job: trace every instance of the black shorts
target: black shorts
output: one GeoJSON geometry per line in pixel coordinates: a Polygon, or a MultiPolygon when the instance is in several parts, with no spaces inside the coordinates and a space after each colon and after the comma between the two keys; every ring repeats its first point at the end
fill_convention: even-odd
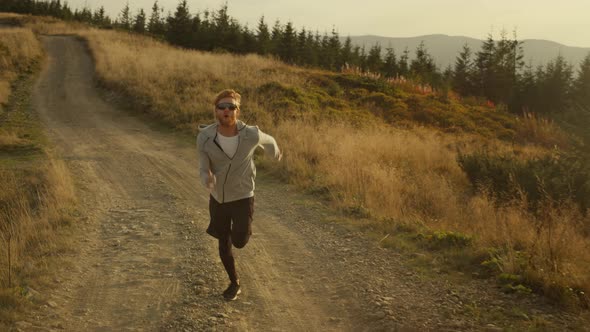
{"type": "Polygon", "coordinates": [[[252,235],[252,230],[251,225],[253,220],[254,206],[254,197],[251,197],[235,201],[224,203],[219,203],[210,195],[209,207],[210,217],[210,223],[206,232],[210,235],[218,239],[222,236],[231,234],[232,232],[240,234],[245,234],[252,235]]]}

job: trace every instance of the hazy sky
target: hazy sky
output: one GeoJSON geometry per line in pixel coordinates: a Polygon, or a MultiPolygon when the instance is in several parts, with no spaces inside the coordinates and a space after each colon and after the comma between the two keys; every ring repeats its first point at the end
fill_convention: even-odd
{"type": "MultiPolygon", "coordinates": [[[[496,33],[504,28],[510,32],[516,28],[519,39],[547,39],[571,46],[590,47],[590,0],[480,0],[318,0],[228,0],[229,13],[241,23],[255,29],[259,17],[264,15],[270,26],[278,18],[283,24],[291,20],[296,27],[330,32],[334,25],[341,36],[370,34],[391,37],[410,37],[428,34],[458,35],[484,39],[491,30],[496,33]]],[[[125,4],[125,0],[66,0],[74,8],[86,5],[93,9],[103,6],[112,18],[116,17],[125,4]]],[[[217,10],[226,0],[188,0],[190,12],[194,13],[208,9],[217,10]]],[[[134,12],[142,8],[149,13],[155,0],[129,0],[130,7],[134,12]]],[[[180,0],[157,0],[165,9],[173,12],[180,0]]]]}

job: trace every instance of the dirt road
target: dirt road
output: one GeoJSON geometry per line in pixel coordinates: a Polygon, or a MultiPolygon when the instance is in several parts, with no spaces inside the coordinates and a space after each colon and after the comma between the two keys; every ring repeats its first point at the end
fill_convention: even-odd
{"type": "MultiPolygon", "coordinates": [[[[82,212],[81,233],[76,239],[81,251],[69,257],[55,288],[27,325],[31,329],[63,329],[69,331],[195,331],[209,330],[268,331],[458,330],[476,330],[508,327],[513,321],[485,321],[476,312],[483,310],[503,311],[510,298],[497,292],[490,281],[477,281],[456,285],[443,278],[431,280],[405,267],[404,258],[392,251],[380,248],[359,234],[337,224],[318,221],[329,211],[320,206],[307,204],[304,198],[283,185],[264,179],[257,187],[254,235],[246,248],[235,251],[244,291],[238,301],[224,302],[220,294],[227,284],[227,278],[217,255],[217,241],[204,233],[208,220],[208,193],[199,184],[197,170],[198,161],[194,145],[154,129],[105,100],[94,86],[92,61],[82,43],[70,36],[42,37],[49,59],[35,89],[34,102],[60,154],[67,160],[77,184],[82,212]]],[[[535,304],[536,316],[549,315],[551,308],[535,304]]]]}

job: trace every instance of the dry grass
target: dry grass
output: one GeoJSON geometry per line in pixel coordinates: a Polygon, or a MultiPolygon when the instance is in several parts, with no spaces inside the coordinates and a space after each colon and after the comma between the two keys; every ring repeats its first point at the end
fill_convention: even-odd
{"type": "Polygon", "coordinates": [[[516,138],[521,142],[538,144],[550,148],[557,147],[564,148],[568,146],[569,138],[554,122],[529,112],[525,112],[522,117],[517,118],[519,122],[517,127],[516,138]]]}
{"type": "MultiPolygon", "coordinates": [[[[49,277],[52,266],[51,259],[67,247],[67,236],[63,234],[63,225],[71,223],[71,218],[75,197],[68,171],[63,162],[44,152],[41,126],[28,108],[28,100],[32,83],[32,74],[39,68],[36,64],[42,55],[40,44],[31,30],[26,28],[0,29],[0,100],[5,108],[0,114],[0,215],[0,330],[5,328],[22,314],[21,308],[28,302],[23,297],[29,287],[40,289],[49,277]],[[10,252],[10,265],[7,259],[10,252]]],[[[17,20],[19,16],[1,14],[0,19],[11,18],[17,20]]]]}
{"type": "Polygon", "coordinates": [[[531,158],[547,152],[535,147],[516,147],[497,141],[487,140],[467,135],[450,135],[423,128],[400,130],[384,127],[354,129],[349,126],[331,123],[312,126],[301,122],[283,122],[274,130],[278,139],[285,147],[285,160],[282,166],[292,182],[316,192],[327,194],[340,208],[353,214],[370,214],[379,219],[393,221],[393,226],[411,224],[412,228],[458,232],[474,237],[479,248],[497,248],[498,268],[503,272],[522,275],[532,284],[557,297],[565,295],[556,291],[558,286],[580,290],[587,294],[590,289],[590,241],[586,227],[590,224],[590,220],[579,213],[573,205],[552,207],[548,204],[540,216],[529,212],[524,198],[508,206],[498,207],[489,195],[472,193],[471,186],[458,165],[456,148],[479,150],[483,147],[506,154],[510,152],[522,158],[531,158]]]}
{"type": "MultiPolygon", "coordinates": [[[[7,81],[12,77],[5,77],[4,80],[0,80],[0,112],[2,110],[2,106],[1,105],[3,105],[8,101],[8,97],[10,94],[10,83],[7,81]]],[[[7,76],[9,75],[4,74],[7,76]]]]}
{"type": "Polygon", "coordinates": [[[17,309],[24,304],[22,291],[25,286],[35,289],[42,289],[50,276],[49,260],[68,247],[67,237],[62,233],[63,226],[68,225],[72,222],[72,208],[75,202],[75,195],[68,171],[63,162],[48,156],[44,164],[32,168],[15,171],[0,170],[0,182],[3,188],[0,198],[0,246],[2,254],[0,260],[0,323],[13,320],[17,309]],[[7,257],[10,250],[10,265],[7,257]]]}
{"type": "MultiPolygon", "coordinates": [[[[214,94],[223,88],[235,87],[244,93],[248,113],[254,114],[255,121],[277,137],[285,151],[285,159],[278,167],[292,182],[329,198],[344,210],[361,215],[370,215],[395,225],[410,224],[417,229],[453,231],[474,236],[476,249],[493,248],[498,268],[506,272],[520,274],[549,293],[554,289],[575,289],[590,292],[590,255],[587,225],[589,221],[568,206],[547,205],[546,211],[539,215],[529,214],[525,199],[515,200],[511,206],[498,207],[488,195],[475,193],[457,163],[457,148],[464,153],[483,149],[526,159],[548,153],[543,148],[513,145],[491,139],[459,134],[443,134],[431,129],[419,128],[400,130],[378,125],[352,126],[342,123],[293,121],[273,122],[273,116],[263,109],[264,100],[274,96],[257,92],[257,87],[273,82],[305,89],[305,80],[301,70],[262,57],[214,54],[176,49],[148,38],[110,31],[87,30],[79,32],[87,41],[96,62],[97,73],[105,87],[131,97],[137,108],[153,114],[168,122],[194,131],[197,123],[211,119],[210,102],[214,94]]],[[[548,146],[561,143],[563,136],[551,123],[525,116],[519,133],[524,141],[537,140],[548,146]]]]}
{"type": "Polygon", "coordinates": [[[502,249],[495,254],[498,261],[497,267],[502,272],[521,276],[531,285],[553,299],[563,303],[575,303],[587,308],[590,304],[587,294],[590,289],[590,242],[584,229],[589,223],[588,216],[582,216],[574,205],[565,204],[558,208],[546,206],[544,215],[540,217],[527,213],[522,204],[498,210],[488,201],[473,199],[469,205],[478,221],[477,228],[472,231],[476,234],[482,234],[480,241],[482,245],[502,249]]]}
{"type": "Polygon", "coordinates": [[[0,129],[0,151],[12,150],[24,146],[32,144],[30,141],[19,137],[15,132],[6,132],[0,129]]]}
{"type": "Polygon", "coordinates": [[[28,28],[32,30],[35,34],[58,35],[66,35],[78,33],[80,31],[88,30],[89,28],[85,25],[75,22],[65,22],[54,18],[48,17],[43,17],[41,18],[37,17],[31,16],[21,22],[28,28]]]}
{"type": "Polygon", "coordinates": [[[35,37],[31,30],[22,28],[0,28],[0,114],[4,104],[7,103],[10,92],[10,82],[14,79],[18,72],[24,70],[33,60],[38,58],[41,54],[41,49],[38,41],[35,37]]]}
{"type": "Polygon", "coordinates": [[[18,27],[23,27],[31,30],[35,34],[73,34],[79,31],[89,29],[86,25],[76,22],[67,22],[48,16],[42,16],[24,15],[9,13],[4,13],[0,12],[0,20],[4,23],[18,27]]]}
{"type": "Polygon", "coordinates": [[[40,56],[41,54],[41,49],[38,42],[33,33],[30,29],[20,28],[14,28],[4,29],[0,28],[0,65],[1,73],[12,72],[27,66],[30,61],[40,56]]]}
{"type": "Polygon", "coordinates": [[[377,127],[354,129],[342,124],[324,124],[312,126],[299,122],[284,122],[279,125],[275,132],[280,142],[287,142],[285,167],[295,183],[317,187],[326,187],[343,206],[366,208],[376,215],[391,217],[397,219],[424,217],[438,219],[446,208],[440,205],[437,196],[442,195],[451,190],[451,183],[464,183],[463,187],[467,186],[466,180],[454,158],[454,154],[446,146],[458,143],[449,141],[447,136],[439,134],[431,130],[418,128],[414,131],[397,130],[385,127],[377,127]],[[430,188],[427,194],[423,192],[423,188],[430,188]]]}
{"type": "Polygon", "coordinates": [[[253,55],[239,56],[228,54],[215,54],[191,51],[174,48],[149,38],[120,32],[91,30],[80,34],[87,39],[96,63],[96,70],[102,82],[108,87],[134,97],[139,109],[153,114],[172,124],[180,124],[193,130],[204,121],[211,121],[213,117],[211,101],[219,90],[231,86],[243,92],[249,91],[247,100],[243,107],[261,122],[270,123],[270,119],[256,100],[265,98],[256,94],[256,88],[268,82],[275,81],[296,85],[302,84],[302,79],[293,73],[294,69],[279,62],[253,55]]]}

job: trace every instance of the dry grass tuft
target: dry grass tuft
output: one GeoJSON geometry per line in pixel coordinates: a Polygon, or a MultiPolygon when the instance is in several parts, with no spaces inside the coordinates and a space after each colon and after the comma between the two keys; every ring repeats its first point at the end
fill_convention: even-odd
{"type": "Polygon", "coordinates": [[[38,41],[35,37],[31,30],[22,28],[0,28],[0,115],[4,106],[8,101],[11,89],[10,84],[16,77],[17,73],[24,71],[29,66],[31,62],[40,57],[41,53],[41,49],[38,41]]]}
{"type": "Polygon", "coordinates": [[[533,143],[550,148],[556,147],[563,148],[567,148],[569,139],[566,133],[561,130],[553,121],[530,112],[525,112],[522,117],[518,118],[516,134],[517,141],[518,140],[525,143],[533,143]]]}
{"type": "Polygon", "coordinates": [[[0,151],[12,150],[31,145],[32,144],[29,140],[21,138],[14,132],[6,132],[0,129],[0,151]]]}
{"type": "Polygon", "coordinates": [[[9,29],[0,29],[0,73],[4,74],[8,71],[16,71],[23,68],[33,59],[38,58],[41,54],[41,49],[38,42],[33,33],[30,29],[20,28],[11,28],[9,29]]]}
{"type": "Polygon", "coordinates": [[[71,222],[68,216],[75,201],[75,197],[68,171],[64,163],[48,156],[49,162],[37,168],[25,170],[18,172],[4,170],[0,172],[0,181],[5,189],[0,196],[0,248],[6,253],[11,250],[11,263],[9,267],[7,255],[0,255],[0,286],[5,287],[21,285],[28,283],[30,275],[34,273],[32,263],[37,261],[40,257],[55,255],[56,251],[64,240],[55,232],[62,226],[71,222]],[[11,286],[8,281],[8,270],[10,266],[12,273],[11,286]]]}

